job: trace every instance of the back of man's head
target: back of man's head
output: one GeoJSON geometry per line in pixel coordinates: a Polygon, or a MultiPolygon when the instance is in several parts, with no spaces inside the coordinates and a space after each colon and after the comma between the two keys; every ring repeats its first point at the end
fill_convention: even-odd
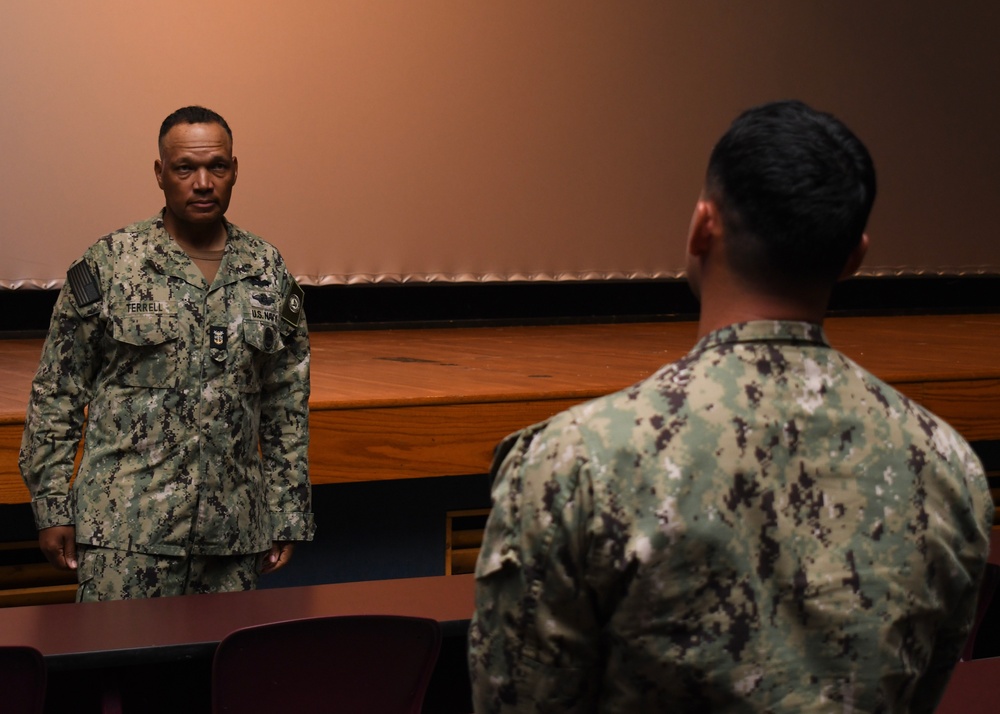
{"type": "Polygon", "coordinates": [[[711,153],[706,181],[706,196],[717,204],[722,214],[728,261],[733,271],[758,289],[780,293],[794,293],[812,286],[835,282],[863,234],[875,198],[876,182],[873,162],[864,144],[839,120],[796,101],[769,103],[749,109],[736,119],[711,153]]]}
{"type": "Polygon", "coordinates": [[[201,106],[194,105],[179,108],[166,117],[161,124],[158,137],[158,143],[162,146],[163,140],[167,133],[175,126],[179,124],[218,124],[225,130],[231,142],[233,138],[232,132],[226,120],[216,112],[201,106]]]}

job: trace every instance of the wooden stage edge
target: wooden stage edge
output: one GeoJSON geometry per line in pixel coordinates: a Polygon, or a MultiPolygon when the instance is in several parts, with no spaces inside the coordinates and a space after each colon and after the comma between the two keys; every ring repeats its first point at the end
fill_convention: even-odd
{"type": "MultiPolygon", "coordinates": [[[[696,342],[696,323],[675,322],[313,333],[310,466],[313,484],[340,483],[485,473],[495,445],[503,436],[580,402],[623,388],[684,355],[696,342]]],[[[894,317],[830,318],[824,326],[832,344],[865,367],[951,423],[970,441],[1000,440],[1000,315],[934,315],[894,317]]],[[[16,468],[28,393],[41,349],[41,340],[0,340],[0,503],[22,503],[29,499],[16,468]]]]}

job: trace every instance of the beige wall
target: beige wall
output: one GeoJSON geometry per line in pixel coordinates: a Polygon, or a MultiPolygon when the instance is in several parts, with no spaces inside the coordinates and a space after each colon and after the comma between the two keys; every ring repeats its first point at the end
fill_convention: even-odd
{"type": "Polygon", "coordinates": [[[241,172],[229,218],[277,243],[296,274],[313,283],[398,279],[486,279],[674,276],[682,269],[684,233],[711,145],[738,110],[760,101],[795,96],[843,116],[870,145],[880,170],[881,193],[873,220],[869,272],[999,272],[1000,252],[991,211],[998,192],[1000,4],[983,2],[658,0],[625,2],[532,0],[214,0],[34,0],[0,0],[0,286],[50,286],[60,282],[67,266],[100,234],[150,215],[162,205],[152,174],[156,129],[165,115],[182,104],[204,103],[225,115],[234,129],[241,172]]]}

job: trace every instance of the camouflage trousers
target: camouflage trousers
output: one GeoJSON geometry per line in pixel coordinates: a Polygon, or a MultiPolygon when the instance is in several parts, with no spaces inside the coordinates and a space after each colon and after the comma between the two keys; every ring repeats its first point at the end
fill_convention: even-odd
{"type": "Polygon", "coordinates": [[[251,590],[256,588],[261,566],[266,553],[246,555],[217,556],[213,555],[193,555],[178,557],[139,553],[78,544],[78,579],[77,602],[87,602],[251,590]]]}

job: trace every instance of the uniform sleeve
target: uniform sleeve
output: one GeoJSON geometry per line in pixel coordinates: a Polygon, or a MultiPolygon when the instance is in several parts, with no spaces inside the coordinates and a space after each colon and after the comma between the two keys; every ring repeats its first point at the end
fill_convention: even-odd
{"type": "Polygon", "coordinates": [[[593,709],[600,680],[600,627],[592,596],[584,582],[591,505],[588,493],[588,465],[575,428],[558,429],[541,425],[510,438],[501,448],[494,463],[493,505],[476,569],[476,609],[469,632],[469,663],[476,712],[585,712],[593,709]]]}
{"type": "Polygon", "coordinates": [[[945,690],[974,624],[980,587],[987,563],[994,508],[987,480],[981,463],[969,446],[964,446],[960,470],[964,476],[963,489],[957,489],[954,498],[954,510],[949,521],[955,525],[955,535],[949,549],[953,554],[953,562],[944,567],[934,569],[931,576],[939,580],[935,587],[942,595],[945,618],[938,630],[928,666],[916,686],[912,700],[914,714],[933,712],[945,690]]]}
{"type": "MultiPolygon", "coordinates": [[[[260,441],[267,484],[273,541],[294,541],[311,540],[315,529],[311,503],[311,489],[308,470],[310,367],[310,345],[305,315],[300,305],[296,310],[299,322],[282,336],[286,348],[276,353],[262,377],[260,424],[260,441]]],[[[287,276],[286,302],[295,281],[287,276]]]]}
{"type": "MultiPolygon", "coordinates": [[[[43,349],[39,366],[31,388],[19,460],[22,477],[31,495],[36,526],[40,529],[54,526],[75,524],[75,516],[70,484],[83,426],[86,406],[90,401],[94,383],[102,364],[100,346],[104,330],[100,300],[80,306],[68,280],[58,296],[43,349]]],[[[95,260],[85,259],[93,274],[98,275],[95,260]]]]}

